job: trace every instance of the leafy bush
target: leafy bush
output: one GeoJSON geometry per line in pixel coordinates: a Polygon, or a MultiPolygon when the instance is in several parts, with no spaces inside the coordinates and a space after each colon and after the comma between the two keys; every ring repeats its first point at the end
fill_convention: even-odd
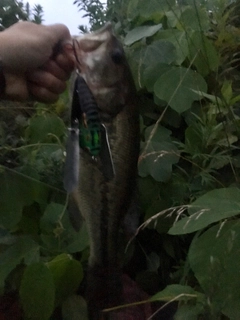
{"type": "Polygon", "coordinates": [[[23,1],[13,0],[2,0],[0,4],[0,31],[1,31],[15,23],[19,21],[20,20],[26,20],[31,21],[35,23],[40,24],[43,22],[43,7],[40,5],[35,5],[32,9],[27,1],[26,5],[23,1]]]}
{"type": "MultiPolygon", "coordinates": [[[[177,3],[173,1],[155,1],[133,0],[128,3],[127,16],[127,23],[121,31],[139,94],[142,120],[142,150],[139,161],[140,188],[142,204],[145,212],[145,221],[142,228],[157,229],[162,248],[166,252],[165,259],[174,260],[168,273],[167,288],[158,294],[159,300],[179,300],[178,309],[174,319],[196,319],[201,316],[205,318],[216,319],[239,319],[239,294],[237,289],[240,284],[237,278],[238,240],[240,232],[238,217],[240,213],[239,198],[239,100],[239,77],[238,36],[239,30],[236,18],[240,2],[233,3],[226,1],[199,2],[191,0],[177,3]],[[186,298],[189,284],[197,292],[192,299],[186,298]],[[172,285],[174,283],[184,285],[180,288],[172,285]]],[[[165,282],[160,273],[164,274],[166,262],[160,262],[156,271],[159,276],[161,284],[165,282]]]]}
{"type": "Polygon", "coordinates": [[[0,206],[0,262],[1,266],[0,277],[0,285],[1,291],[6,296],[14,291],[18,291],[20,300],[26,319],[49,319],[55,308],[62,304],[66,299],[71,297],[77,290],[83,278],[83,268],[86,264],[88,248],[88,239],[85,225],[78,233],[74,230],[68,218],[67,205],[67,196],[62,187],[62,170],[64,158],[66,127],[63,120],[68,98],[67,91],[56,104],[47,107],[39,104],[29,107],[2,102],[2,117],[6,122],[1,122],[1,156],[0,177],[1,181],[0,190],[1,197],[0,206]],[[4,124],[13,124],[10,128],[4,124]],[[30,110],[30,116],[26,113],[30,110]]]}

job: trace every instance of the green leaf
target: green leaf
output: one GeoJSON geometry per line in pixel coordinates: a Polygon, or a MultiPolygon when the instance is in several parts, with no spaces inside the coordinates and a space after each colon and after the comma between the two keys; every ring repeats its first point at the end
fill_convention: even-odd
{"type": "MultiPolygon", "coordinates": [[[[45,114],[43,115],[37,116],[31,119],[29,125],[28,132],[30,143],[36,143],[41,142],[52,141],[52,137],[47,138],[49,134],[55,135],[58,137],[63,137],[65,133],[66,129],[64,123],[60,118],[55,115],[49,114],[45,114]]],[[[56,141],[55,139],[54,142],[56,141]]]]}
{"type": "Polygon", "coordinates": [[[41,230],[45,232],[46,233],[52,233],[59,223],[65,211],[65,207],[64,205],[52,202],[46,207],[44,214],[41,219],[40,224],[41,230]]]}
{"type": "Polygon", "coordinates": [[[49,192],[49,188],[44,184],[19,173],[6,170],[0,172],[0,181],[1,179],[0,188],[0,224],[6,228],[10,229],[14,227],[21,219],[24,206],[29,206],[35,201],[39,203],[46,203],[49,192]]]}
{"type": "Polygon", "coordinates": [[[60,244],[59,238],[57,237],[55,236],[57,235],[51,234],[52,235],[41,234],[40,238],[44,246],[43,247],[45,250],[46,248],[48,252],[55,252],[59,253],[59,249],[60,250],[63,248],[59,248],[60,244]]]}
{"type": "Polygon", "coordinates": [[[88,235],[86,223],[83,223],[83,224],[80,230],[73,239],[73,241],[68,245],[66,249],[69,253],[73,253],[80,252],[87,248],[89,245],[89,237],[88,235]]]}
{"type": "Polygon", "coordinates": [[[200,74],[204,76],[208,75],[210,71],[216,71],[219,66],[220,62],[219,55],[217,51],[211,41],[205,36],[200,32],[194,32],[191,36],[189,42],[188,49],[189,47],[189,58],[192,63],[196,66],[197,70],[200,74]]]}
{"type": "Polygon", "coordinates": [[[39,222],[42,215],[42,210],[41,210],[39,205],[35,202],[30,206],[24,207],[22,215],[22,218],[18,224],[17,227],[23,234],[33,235],[34,236],[38,236],[39,232],[39,222]]]}
{"type": "Polygon", "coordinates": [[[143,59],[143,63],[145,66],[154,65],[161,63],[169,64],[176,60],[176,49],[174,45],[170,42],[166,40],[158,40],[156,41],[155,41],[151,44],[147,46],[143,59]]]}
{"type": "Polygon", "coordinates": [[[140,21],[146,21],[151,20],[157,23],[158,23],[165,13],[170,8],[175,5],[175,1],[173,0],[153,0],[149,1],[143,0],[130,0],[128,4],[128,9],[127,13],[128,19],[132,20],[133,19],[137,17],[141,17],[140,21]]]}
{"type": "MultiPolygon", "coordinates": [[[[204,98],[205,98],[209,99],[212,103],[217,104],[218,107],[224,105],[224,103],[220,98],[215,95],[211,95],[197,90],[192,89],[193,92],[199,95],[199,97],[204,98]]],[[[219,110],[218,108],[217,110],[219,110]]]]}
{"type": "Polygon", "coordinates": [[[171,132],[163,127],[159,126],[156,131],[155,135],[151,139],[150,136],[154,126],[150,126],[146,131],[146,141],[147,147],[144,151],[144,154],[141,155],[139,163],[139,174],[141,177],[145,177],[150,174],[156,181],[161,181],[165,182],[170,178],[172,170],[172,165],[178,162],[179,158],[178,151],[176,147],[172,142],[170,138],[171,132]]]}
{"type": "Polygon", "coordinates": [[[240,311],[239,307],[240,303],[240,293],[239,289],[240,285],[239,267],[240,255],[240,220],[235,221],[229,221],[224,224],[214,226],[205,232],[191,244],[188,256],[190,265],[201,286],[208,298],[209,304],[212,310],[220,311],[232,320],[236,320],[240,319],[240,311]]]}
{"type": "Polygon", "coordinates": [[[159,199],[160,189],[159,183],[157,183],[152,177],[149,177],[145,178],[139,178],[138,183],[139,191],[140,195],[141,207],[142,209],[143,207],[144,211],[154,202],[155,202],[159,199]]]}
{"type": "Polygon", "coordinates": [[[230,81],[225,80],[221,89],[221,92],[225,102],[228,104],[229,104],[231,100],[233,95],[232,86],[232,82],[230,81]]]}
{"type": "Polygon", "coordinates": [[[166,14],[168,25],[169,29],[171,28],[171,30],[167,30],[168,31],[174,31],[176,30],[172,28],[174,28],[178,25],[181,15],[183,12],[183,11],[187,10],[187,7],[183,6],[179,7],[178,9],[178,7],[174,8],[174,10],[167,11],[166,14]]]}
{"type": "Polygon", "coordinates": [[[153,92],[155,83],[161,75],[170,70],[171,68],[171,66],[161,62],[157,64],[151,64],[151,63],[144,69],[143,74],[143,83],[149,92],[153,92]]]}
{"type": "Polygon", "coordinates": [[[186,32],[175,29],[168,29],[166,30],[160,30],[158,34],[158,38],[167,40],[173,44],[176,50],[176,55],[175,62],[177,65],[181,65],[188,55],[189,54],[188,43],[188,36],[186,32]]]}
{"type": "Polygon", "coordinates": [[[171,107],[173,109],[179,113],[181,113],[189,109],[194,101],[202,98],[192,90],[195,90],[205,92],[207,91],[207,85],[205,81],[200,74],[192,70],[180,67],[179,68],[173,67],[170,70],[161,75],[154,85],[154,92],[158,98],[166,101],[171,107]]]}
{"type": "Polygon", "coordinates": [[[63,303],[62,308],[62,312],[63,320],[79,320],[79,317],[81,317],[81,320],[88,320],[88,314],[86,301],[80,296],[76,295],[73,295],[70,297],[63,303]]]}
{"type": "Polygon", "coordinates": [[[157,24],[159,25],[147,26],[143,26],[137,27],[129,31],[126,36],[124,40],[124,44],[128,46],[132,45],[135,42],[140,40],[144,38],[150,37],[153,35],[162,28],[162,24],[157,24]]]}
{"type": "Polygon", "coordinates": [[[150,174],[156,181],[166,182],[170,179],[172,171],[172,165],[177,163],[179,159],[178,153],[177,149],[173,143],[163,142],[160,143],[156,142],[152,142],[147,149],[145,154],[140,158],[139,167],[139,173],[141,177],[145,177],[150,174]]]}
{"type": "Polygon", "coordinates": [[[185,149],[189,154],[193,155],[201,153],[205,148],[206,147],[203,135],[200,127],[196,125],[189,125],[185,131],[185,149]]]}
{"type": "Polygon", "coordinates": [[[177,284],[172,284],[174,285],[168,285],[165,289],[160,292],[157,293],[148,300],[152,302],[155,301],[170,301],[174,299],[176,301],[184,300],[199,299],[203,299],[203,294],[200,293],[196,291],[189,286],[185,286],[177,284]]]}
{"type": "Polygon", "coordinates": [[[7,249],[0,254],[0,288],[4,287],[4,282],[6,278],[14,268],[18,265],[19,265],[24,259],[26,264],[32,263],[33,262],[37,262],[39,259],[39,245],[35,242],[29,237],[21,237],[23,238],[18,238],[14,244],[13,244],[7,249]]]}
{"type": "Polygon", "coordinates": [[[209,14],[205,8],[201,8],[196,6],[196,2],[193,3],[195,4],[184,9],[181,15],[179,24],[178,25],[179,28],[185,30],[191,30],[203,32],[204,31],[208,31],[210,27],[210,23],[209,14]]]}
{"type": "Polygon", "coordinates": [[[89,241],[87,229],[85,223],[83,223],[79,232],[76,232],[73,228],[71,222],[70,224],[68,213],[64,205],[52,202],[46,208],[43,216],[40,221],[41,234],[41,238],[47,250],[59,253],[61,251],[69,253],[73,253],[82,251],[89,245],[89,241]]]}
{"type": "Polygon", "coordinates": [[[194,202],[191,205],[188,211],[190,216],[186,217],[175,223],[175,225],[169,230],[169,234],[185,234],[197,231],[202,229],[208,226],[213,223],[224,219],[233,217],[240,214],[240,190],[237,188],[222,188],[213,190],[200,197],[194,202]]]}
{"type": "Polygon", "coordinates": [[[70,255],[63,253],[52,260],[47,264],[52,274],[54,280],[55,286],[56,306],[63,302],[66,298],[74,293],[78,288],[83,278],[83,271],[82,266],[80,262],[72,258],[70,255]]]}
{"type": "Polygon", "coordinates": [[[193,305],[194,304],[190,303],[187,304],[179,305],[177,311],[174,316],[174,320],[192,320],[201,319],[201,318],[205,312],[205,305],[202,303],[197,303],[193,305]]]}
{"type": "Polygon", "coordinates": [[[25,319],[38,320],[48,320],[52,313],[54,309],[54,305],[55,291],[53,279],[52,275],[50,271],[47,266],[43,263],[39,262],[31,265],[27,267],[25,271],[22,279],[19,293],[21,302],[25,315],[25,319]]]}

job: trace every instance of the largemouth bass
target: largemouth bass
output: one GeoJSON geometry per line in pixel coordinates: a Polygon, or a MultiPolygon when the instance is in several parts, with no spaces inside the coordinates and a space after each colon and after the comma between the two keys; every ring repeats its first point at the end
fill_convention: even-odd
{"type": "Polygon", "coordinates": [[[119,256],[120,238],[120,229],[122,228],[124,219],[131,209],[136,191],[137,164],[139,152],[139,118],[133,79],[121,44],[118,39],[114,36],[111,25],[107,25],[98,31],[75,39],[74,50],[76,56],[78,71],[86,83],[96,103],[100,122],[106,130],[113,168],[108,171],[113,173],[108,176],[103,168],[110,165],[109,160],[104,161],[104,156],[93,156],[90,151],[80,147],[79,172],[78,185],[70,196],[77,205],[87,224],[90,241],[90,250],[87,293],[90,320],[101,319],[100,310],[123,303],[121,292],[121,277],[119,256]]]}

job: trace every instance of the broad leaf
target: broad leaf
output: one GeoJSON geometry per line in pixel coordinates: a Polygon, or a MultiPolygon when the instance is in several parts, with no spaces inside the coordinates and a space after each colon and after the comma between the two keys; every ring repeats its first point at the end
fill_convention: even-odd
{"type": "Polygon", "coordinates": [[[35,242],[29,237],[22,237],[24,238],[15,239],[18,240],[7,249],[0,254],[0,288],[4,287],[4,282],[6,278],[15,267],[20,264],[24,260],[26,264],[39,261],[39,245],[35,242]]]}
{"type": "MultiPolygon", "coordinates": [[[[27,132],[30,140],[30,143],[36,143],[41,142],[52,141],[53,140],[51,136],[48,135],[50,134],[55,135],[60,138],[64,136],[66,129],[64,123],[60,118],[55,115],[48,114],[44,114],[44,115],[34,117],[30,121],[29,127],[27,132]]],[[[56,139],[54,139],[55,143],[56,139]]]]}
{"type": "Polygon", "coordinates": [[[216,189],[209,192],[204,195],[191,204],[191,206],[188,211],[189,211],[190,216],[186,217],[175,223],[175,225],[169,230],[169,234],[185,234],[200,230],[208,226],[213,223],[224,219],[233,217],[240,214],[240,189],[236,188],[223,188],[221,189],[216,189]]]}
{"type": "Polygon", "coordinates": [[[186,6],[180,6],[182,7],[177,7],[173,10],[170,10],[166,12],[166,14],[168,26],[170,30],[166,30],[169,31],[174,31],[176,30],[172,28],[175,28],[179,23],[180,18],[183,12],[188,9],[186,6]]]}
{"type": "Polygon", "coordinates": [[[52,260],[47,264],[52,274],[54,280],[55,286],[56,305],[62,303],[66,298],[74,293],[78,288],[81,282],[83,277],[83,273],[82,266],[80,262],[74,259],[69,255],[63,253],[52,260]]]}
{"type": "Polygon", "coordinates": [[[48,320],[52,313],[54,309],[54,305],[55,291],[53,279],[51,272],[45,264],[40,262],[31,265],[27,267],[25,271],[22,279],[19,293],[21,302],[25,315],[25,319],[40,320],[48,320]]]}
{"type": "Polygon", "coordinates": [[[40,226],[42,230],[46,233],[50,233],[54,231],[54,230],[58,225],[61,221],[61,219],[65,212],[65,208],[66,209],[64,205],[52,202],[46,207],[44,214],[41,219],[40,226]]]}
{"type": "Polygon", "coordinates": [[[143,63],[145,66],[154,65],[161,63],[169,64],[176,60],[176,49],[174,45],[170,42],[166,40],[158,40],[151,43],[153,44],[148,45],[145,51],[145,53],[143,57],[143,63]]]}
{"type": "Polygon", "coordinates": [[[232,102],[230,102],[233,96],[232,83],[232,81],[228,81],[226,79],[223,83],[221,90],[222,95],[224,100],[226,104],[230,104],[232,102]]]}
{"type": "Polygon", "coordinates": [[[189,109],[194,101],[202,98],[192,90],[207,92],[207,85],[205,81],[200,74],[192,70],[180,67],[179,68],[173,67],[170,70],[161,75],[154,85],[154,92],[158,98],[166,101],[173,109],[179,113],[181,113],[189,109]]]}
{"type": "Polygon", "coordinates": [[[168,9],[175,5],[175,1],[173,0],[153,0],[149,1],[143,0],[130,0],[128,6],[128,19],[132,20],[133,19],[139,16],[141,21],[147,21],[151,20],[157,23],[158,23],[168,9]]]}
{"type": "Polygon", "coordinates": [[[146,146],[143,153],[140,157],[139,164],[139,174],[141,177],[145,177],[150,174],[156,181],[160,181],[165,182],[170,178],[172,170],[172,165],[178,162],[179,158],[178,151],[176,147],[171,140],[170,137],[171,132],[163,127],[158,127],[155,134],[151,138],[151,133],[155,126],[150,126],[146,131],[146,146]]]}
{"type": "Polygon", "coordinates": [[[153,92],[155,83],[161,75],[170,70],[171,70],[171,66],[170,66],[167,64],[161,62],[157,64],[151,64],[146,67],[143,72],[143,83],[149,92],[153,92]]]}
{"type": "Polygon", "coordinates": [[[179,29],[187,30],[191,29],[195,31],[208,31],[210,27],[210,23],[209,14],[205,8],[203,8],[197,7],[196,3],[195,1],[192,5],[187,8],[185,8],[182,12],[180,19],[180,21],[178,25],[179,29]]]}
{"type": "Polygon", "coordinates": [[[67,247],[67,252],[72,253],[80,252],[87,248],[89,245],[89,238],[86,225],[87,224],[83,223],[81,228],[78,233],[77,232],[74,238],[73,236],[73,240],[67,247]]]}
{"type": "Polygon", "coordinates": [[[41,235],[41,239],[45,245],[46,249],[54,252],[65,251],[63,252],[73,253],[83,251],[89,244],[89,240],[87,231],[85,223],[83,223],[78,233],[75,231],[69,219],[68,214],[64,205],[57,203],[51,202],[46,208],[44,213],[40,221],[41,235]]]}
{"type": "Polygon", "coordinates": [[[133,44],[135,42],[147,37],[150,37],[160,30],[162,26],[162,24],[157,24],[159,25],[147,26],[143,26],[137,27],[128,32],[124,40],[125,45],[129,46],[133,44]]]}
{"type": "Polygon", "coordinates": [[[188,49],[189,47],[189,58],[192,63],[196,66],[197,70],[200,74],[204,76],[208,75],[211,71],[216,71],[216,70],[219,66],[220,61],[219,59],[219,55],[213,44],[200,32],[194,32],[191,36],[189,42],[188,49]]]}
{"type": "Polygon", "coordinates": [[[176,29],[169,29],[165,30],[160,30],[158,34],[158,38],[167,40],[173,44],[176,50],[176,55],[175,62],[177,65],[181,65],[188,55],[189,54],[188,41],[188,36],[185,31],[181,31],[176,29]]]}
{"type": "Polygon", "coordinates": [[[205,312],[205,306],[203,303],[199,302],[195,304],[193,304],[191,303],[179,305],[177,311],[174,316],[174,320],[192,320],[201,319],[201,318],[205,312]]]}
{"type": "Polygon", "coordinates": [[[171,285],[168,285],[165,289],[160,292],[157,293],[148,300],[153,301],[168,301],[173,300],[173,299],[178,301],[180,300],[203,299],[203,294],[200,293],[196,291],[189,286],[186,286],[175,284],[171,285]]]}
{"type": "Polygon", "coordinates": [[[232,320],[236,320],[240,319],[240,311],[239,307],[240,303],[240,293],[239,289],[240,285],[239,267],[240,255],[240,220],[229,221],[224,224],[215,226],[206,231],[191,244],[188,256],[190,265],[195,275],[208,298],[209,303],[212,310],[220,311],[232,320]]]}
{"type": "Polygon", "coordinates": [[[21,220],[23,207],[25,206],[29,206],[35,201],[39,203],[46,203],[49,192],[49,187],[42,183],[19,173],[5,170],[0,173],[0,225],[10,229],[12,228],[21,220]]]}

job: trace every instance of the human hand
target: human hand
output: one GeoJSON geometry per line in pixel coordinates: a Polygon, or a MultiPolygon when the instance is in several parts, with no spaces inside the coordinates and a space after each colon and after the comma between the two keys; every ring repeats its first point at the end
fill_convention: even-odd
{"type": "Polygon", "coordinates": [[[36,100],[44,102],[52,102],[56,101],[60,93],[64,91],[66,87],[66,82],[74,68],[74,63],[64,51],[63,47],[71,42],[71,37],[69,31],[66,26],[59,24],[49,26],[39,25],[29,22],[19,22],[2,32],[0,32],[0,57],[2,61],[6,83],[5,96],[10,99],[25,100],[31,97],[36,100]]]}

